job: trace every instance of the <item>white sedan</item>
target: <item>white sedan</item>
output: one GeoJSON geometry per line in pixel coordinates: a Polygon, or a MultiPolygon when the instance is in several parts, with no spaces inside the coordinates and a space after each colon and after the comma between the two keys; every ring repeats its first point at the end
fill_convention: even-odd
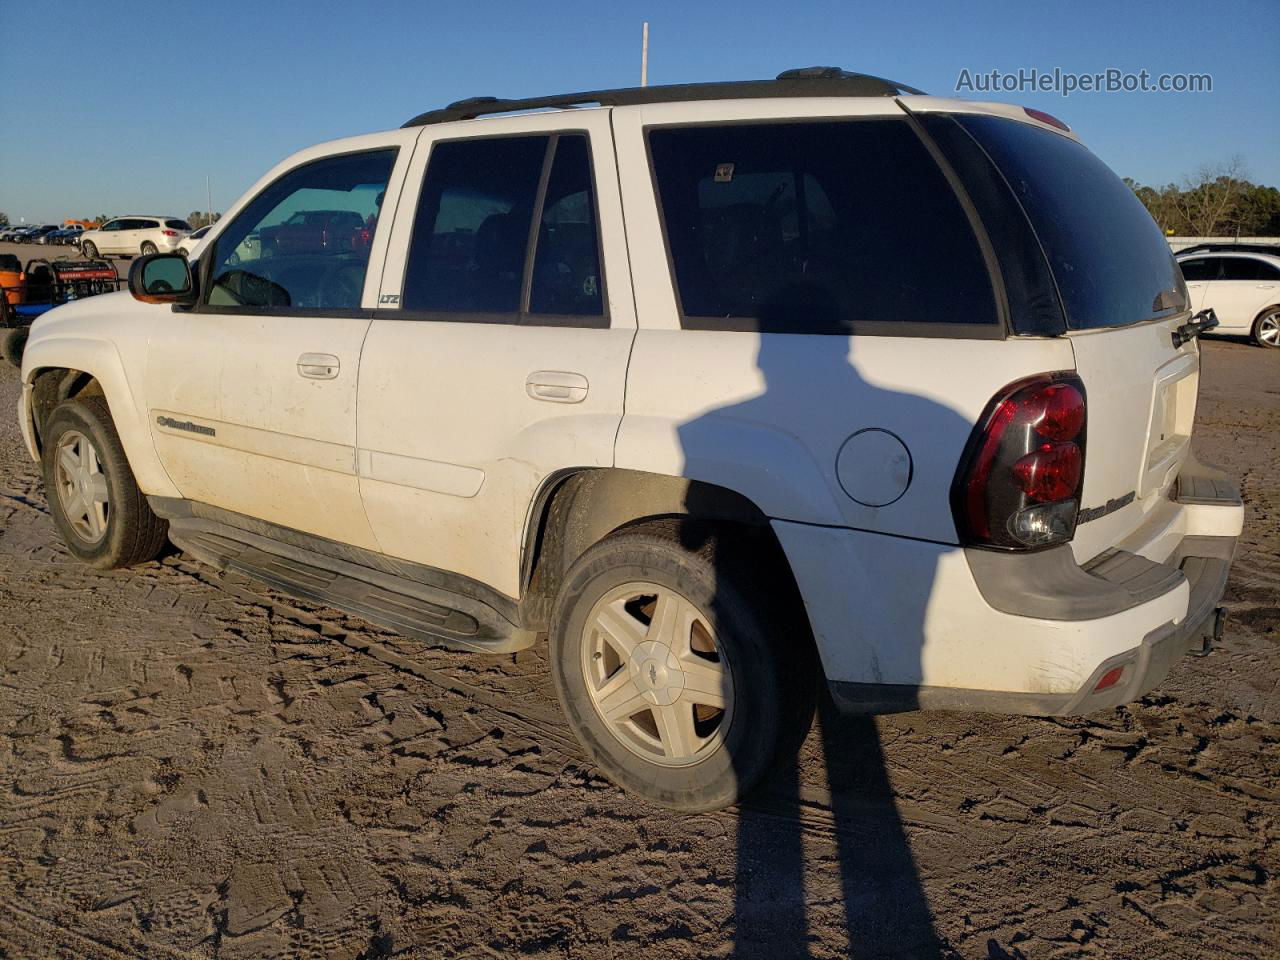
{"type": "Polygon", "coordinates": [[[1193,311],[1212,307],[1220,323],[1215,333],[1250,336],[1261,347],[1280,348],[1280,247],[1273,253],[1250,251],[1232,252],[1224,246],[1180,253],[1177,258],[1187,284],[1193,311]]]}

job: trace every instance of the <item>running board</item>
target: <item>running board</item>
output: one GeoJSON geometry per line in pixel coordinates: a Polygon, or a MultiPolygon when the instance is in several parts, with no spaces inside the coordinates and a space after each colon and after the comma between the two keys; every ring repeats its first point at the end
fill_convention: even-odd
{"type": "Polygon", "coordinates": [[[205,518],[185,517],[170,519],[169,539],[184,552],[220,570],[238,572],[296,597],[324,603],[409,637],[452,648],[476,652],[506,653],[528,648],[534,641],[534,633],[516,626],[497,611],[477,600],[452,594],[448,591],[258,535],[205,518]]]}

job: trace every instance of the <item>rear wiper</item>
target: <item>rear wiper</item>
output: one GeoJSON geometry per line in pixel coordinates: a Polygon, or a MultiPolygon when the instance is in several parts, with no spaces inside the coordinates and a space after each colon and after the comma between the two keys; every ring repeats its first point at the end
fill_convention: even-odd
{"type": "Polygon", "coordinates": [[[1176,329],[1171,334],[1174,348],[1178,348],[1185,343],[1218,326],[1219,322],[1213,309],[1207,308],[1190,317],[1189,321],[1176,329]]]}

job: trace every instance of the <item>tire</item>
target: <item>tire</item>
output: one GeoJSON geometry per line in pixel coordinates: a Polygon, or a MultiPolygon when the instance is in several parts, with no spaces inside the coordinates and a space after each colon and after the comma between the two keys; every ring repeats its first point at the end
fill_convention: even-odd
{"type": "Polygon", "coordinates": [[[166,543],[168,524],[153,513],[136,483],[104,399],[99,397],[63,401],[54,409],[45,428],[42,464],[46,496],[52,517],[69,551],[84,563],[102,569],[127,567],[154,559],[166,543]],[[85,501],[76,497],[88,489],[93,499],[82,512],[79,508],[85,501]],[[99,493],[106,496],[100,512],[97,506],[99,493]]]}
{"type": "Polygon", "coordinates": [[[157,252],[157,248],[154,243],[148,241],[141,243],[140,251],[141,255],[145,256],[154,254],[157,252]]]}
{"type": "Polygon", "coordinates": [[[29,332],[28,327],[0,329],[0,356],[6,361],[17,367],[21,367],[21,360],[29,332]]]}
{"type": "Polygon", "coordinates": [[[711,527],[691,538],[692,524],[665,521],[626,529],[591,547],[568,571],[554,606],[550,636],[552,673],[567,721],[589,755],[616,784],[661,806],[685,812],[714,810],[733,804],[749,793],[769,770],[797,750],[812,722],[817,681],[816,660],[805,613],[777,600],[779,578],[768,577],[759,546],[711,527]],[[661,647],[663,621],[685,624],[667,635],[673,640],[661,647]],[[627,634],[632,656],[624,659],[616,638],[627,634]],[[719,673],[721,702],[717,710],[713,675],[719,673]],[[618,707],[615,720],[605,720],[605,711],[618,707]],[[601,622],[616,624],[606,632],[601,622]]]}
{"type": "Polygon", "coordinates": [[[84,241],[81,248],[83,255],[89,259],[99,259],[99,254],[95,244],[91,241],[84,241]]]}
{"type": "Polygon", "coordinates": [[[1251,336],[1255,344],[1267,348],[1280,348],[1280,306],[1272,306],[1263,311],[1255,320],[1251,330],[1251,336]]]}

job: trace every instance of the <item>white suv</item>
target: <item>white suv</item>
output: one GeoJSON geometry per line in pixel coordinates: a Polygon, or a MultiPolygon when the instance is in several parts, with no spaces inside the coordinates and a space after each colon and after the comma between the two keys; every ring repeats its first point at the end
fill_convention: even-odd
{"type": "Polygon", "coordinates": [[[187,222],[178,218],[158,216],[136,216],[112,219],[99,227],[84,232],[78,240],[83,254],[93,259],[100,256],[143,256],[158,253],[168,253],[177,250],[191,230],[187,222]]]}
{"type": "Polygon", "coordinates": [[[850,712],[934,708],[1074,715],[1130,701],[1155,685],[1188,649],[1203,649],[1221,625],[1219,605],[1243,515],[1234,485],[1189,456],[1199,377],[1198,323],[1167,243],[1130,190],[1053,118],[1012,106],[933,98],[878,78],[814,68],[769,81],[610,91],[526,101],[472,100],[418,116],[398,130],[324,144],[291,156],[261,179],[207,235],[194,262],[163,254],[134,263],[128,291],[57,308],[35,323],[25,355],[20,420],[32,456],[42,459],[51,512],[72,554],[103,568],[148,561],[168,538],[192,555],[417,637],[471,651],[507,653],[549,637],[551,666],[568,721],[592,757],[621,785],[665,805],[693,811],[732,803],[804,735],[821,685],[850,712]]]}
{"type": "Polygon", "coordinates": [[[1208,245],[1178,254],[1178,262],[1186,281],[1193,308],[1213,310],[1220,321],[1215,333],[1249,336],[1260,346],[1280,349],[1280,246],[1273,247],[1269,253],[1264,246],[1244,253],[1238,245],[1208,245]]]}

